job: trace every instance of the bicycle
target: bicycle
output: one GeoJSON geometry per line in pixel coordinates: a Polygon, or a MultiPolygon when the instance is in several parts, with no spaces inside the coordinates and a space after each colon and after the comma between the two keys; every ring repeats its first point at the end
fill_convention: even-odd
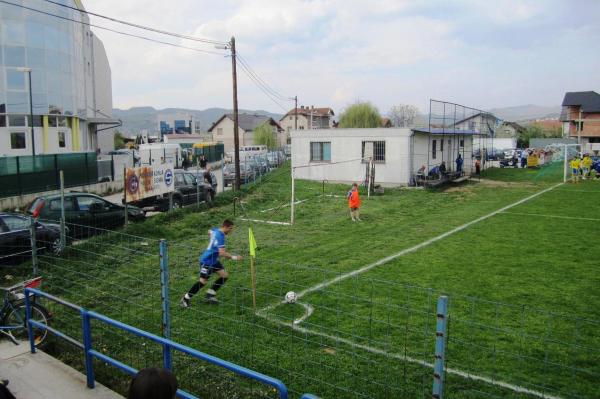
{"type": "MultiPolygon", "coordinates": [[[[9,287],[0,287],[0,289],[3,293],[3,303],[0,312],[0,333],[6,336],[16,345],[28,340],[28,330],[26,320],[26,310],[24,288],[37,288],[41,285],[42,277],[37,277],[32,279],[24,281],[9,287]]],[[[41,324],[48,325],[51,316],[49,311],[43,306],[33,299],[30,303],[31,307],[31,319],[41,324]]],[[[33,330],[35,347],[40,347],[46,339],[48,333],[47,329],[39,328],[34,328],[33,330]]]]}

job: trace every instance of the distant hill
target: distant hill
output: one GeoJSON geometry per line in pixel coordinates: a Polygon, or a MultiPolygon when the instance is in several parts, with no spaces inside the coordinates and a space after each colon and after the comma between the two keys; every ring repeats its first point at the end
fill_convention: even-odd
{"type": "Polygon", "coordinates": [[[549,106],[527,105],[523,105],[517,106],[490,109],[489,111],[502,119],[509,121],[527,121],[536,119],[557,118],[560,116],[561,108],[560,106],[549,106]]]}
{"type": "MultiPolygon", "coordinates": [[[[158,133],[158,123],[160,119],[171,117],[181,118],[187,120],[192,116],[198,121],[203,132],[207,131],[210,126],[224,114],[233,112],[229,109],[217,108],[211,108],[204,110],[196,110],[180,108],[168,108],[159,110],[152,107],[143,106],[145,107],[135,107],[125,110],[113,108],[113,117],[122,120],[123,126],[118,129],[128,136],[134,135],[143,130],[147,130],[149,134],[158,133]]],[[[283,115],[275,114],[261,110],[240,110],[239,113],[253,113],[268,116],[278,121],[283,115]]]]}

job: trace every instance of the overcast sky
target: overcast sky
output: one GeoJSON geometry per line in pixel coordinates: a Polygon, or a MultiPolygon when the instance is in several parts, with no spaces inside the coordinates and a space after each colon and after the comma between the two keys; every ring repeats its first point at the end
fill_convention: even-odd
{"type": "MultiPolygon", "coordinates": [[[[87,0],[83,4],[91,11],[166,30],[225,41],[235,34],[239,52],[259,75],[285,97],[297,95],[301,104],[333,107],[336,111],[357,100],[371,101],[384,113],[395,103],[415,104],[426,113],[430,98],[447,100],[484,109],[525,104],[560,105],[565,91],[600,90],[600,1],[596,0],[431,0],[413,1],[391,0],[224,0],[216,1],[194,0],[87,0]]],[[[121,108],[136,106],[203,108],[214,107],[231,108],[231,63],[228,57],[169,47],[94,29],[104,43],[111,64],[114,106],[121,108]]],[[[265,95],[239,70],[239,108],[283,111],[265,95]]],[[[215,46],[150,35],[155,38],[213,51],[215,46]]],[[[96,24],[149,35],[99,19],[93,18],[96,24]]],[[[290,109],[293,103],[280,101],[283,108],[290,109]]]]}

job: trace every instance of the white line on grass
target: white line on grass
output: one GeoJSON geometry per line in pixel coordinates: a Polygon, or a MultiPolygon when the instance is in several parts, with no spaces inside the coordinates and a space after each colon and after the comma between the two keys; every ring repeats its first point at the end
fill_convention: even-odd
{"type": "Polygon", "coordinates": [[[558,187],[564,183],[560,183],[556,185],[529,196],[514,203],[501,208],[486,215],[457,227],[447,232],[425,241],[412,247],[408,248],[370,264],[355,270],[326,281],[304,290],[297,294],[299,299],[307,294],[321,289],[359,274],[364,273],[378,266],[382,265],[407,254],[411,253],[428,246],[449,236],[464,230],[471,226],[487,219],[539,196],[558,187]]]}
{"type": "Polygon", "coordinates": [[[501,212],[504,214],[517,215],[528,216],[545,217],[549,218],[570,219],[575,220],[596,221],[600,221],[600,219],[598,218],[575,217],[567,216],[555,215],[541,214],[531,213],[509,212],[501,212]]]}
{"type": "MultiPolygon", "coordinates": [[[[455,228],[412,247],[355,270],[318,284],[304,290],[297,294],[297,299],[305,295],[359,274],[364,273],[376,267],[430,245],[462,230],[530,200],[565,184],[559,183],[504,207],[455,228]]],[[[375,353],[422,365],[430,368],[434,366],[424,361],[396,354],[392,354],[380,349],[356,343],[350,340],[301,327],[299,324],[307,319],[313,313],[308,311],[308,307],[314,310],[310,304],[301,304],[307,311],[304,316],[291,323],[287,323],[269,316],[265,313],[286,302],[280,301],[260,309],[256,314],[266,319],[298,330],[307,334],[321,336],[358,348],[375,353]]],[[[447,368],[446,372],[466,378],[483,382],[509,389],[515,392],[524,393],[546,399],[560,399],[560,397],[548,395],[542,392],[530,390],[523,387],[481,376],[471,374],[457,369],[447,368]]]]}
{"type": "Polygon", "coordinates": [[[314,310],[314,309],[310,304],[306,304],[298,302],[295,303],[297,303],[305,308],[305,314],[301,317],[293,321],[293,325],[297,325],[301,323],[306,319],[311,316],[314,310]]]}
{"type": "MultiPolygon", "coordinates": [[[[271,317],[262,316],[273,322],[290,327],[296,330],[306,334],[316,335],[360,349],[380,355],[397,359],[403,361],[416,364],[433,369],[434,365],[425,361],[401,354],[391,353],[381,349],[366,345],[357,343],[351,340],[339,337],[318,331],[314,331],[300,326],[295,321],[292,323],[287,323],[271,317]]],[[[483,382],[492,385],[503,387],[518,393],[523,393],[545,399],[562,399],[558,396],[550,395],[545,393],[486,377],[473,374],[457,369],[456,368],[445,368],[446,373],[453,374],[471,380],[483,382]]],[[[312,308],[310,305],[300,304],[303,306],[312,308]]]]}
{"type": "MultiPolygon", "coordinates": [[[[262,210],[259,212],[263,213],[279,209],[284,208],[290,206],[290,203],[287,203],[280,206],[262,210]]],[[[303,199],[305,200],[299,200],[293,203],[295,204],[299,204],[308,201],[308,199],[303,199]]]]}
{"type": "Polygon", "coordinates": [[[283,222],[264,220],[252,219],[244,218],[240,218],[240,220],[245,221],[259,223],[271,224],[276,225],[280,225],[291,226],[291,223],[287,222],[283,222]]]}

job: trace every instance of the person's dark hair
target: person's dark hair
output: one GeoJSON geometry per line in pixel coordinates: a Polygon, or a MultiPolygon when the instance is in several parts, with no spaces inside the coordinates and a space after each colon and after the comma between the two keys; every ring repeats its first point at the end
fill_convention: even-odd
{"type": "Polygon", "coordinates": [[[353,183],[352,187],[353,186],[354,187],[358,187],[358,184],[357,183],[353,183]]]}
{"type": "Polygon", "coordinates": [[[140,370],[131,381],[127,398],[130,399],[174,399],[178,388],[178,383],[176,377],[172,372],[166,369],[150,368],[140,370]]]}
{"type": "Polygon", "coordinates": [[[222,226],[223,227],[230,227],[234,226],[234,224],[231,220],[227,219],[223,221],[222,226]]]}

